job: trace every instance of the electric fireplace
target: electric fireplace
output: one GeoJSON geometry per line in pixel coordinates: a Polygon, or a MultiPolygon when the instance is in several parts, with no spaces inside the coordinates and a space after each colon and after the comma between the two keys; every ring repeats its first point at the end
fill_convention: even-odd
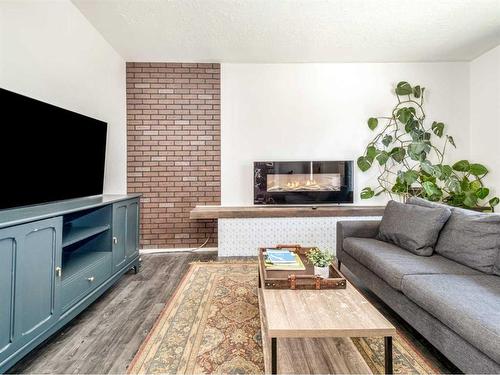
{"type": "Polygon", "coordinates": [[[282,162],[254,162],[254,204],[321,204],[344,203],[353,203],[353,161],[286,161],[282,162]]]}

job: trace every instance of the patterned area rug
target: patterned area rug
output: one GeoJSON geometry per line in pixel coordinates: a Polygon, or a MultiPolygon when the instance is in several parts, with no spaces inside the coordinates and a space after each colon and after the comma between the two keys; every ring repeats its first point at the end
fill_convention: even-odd
{"type": "MultiPolygon", "coordinates": [[[[136,355],[128,370],[132,374],[158,373],[169,374],[195,374],[208,373],[231,374],[256,374],[264,372],[263,354],[260,333],[260,322],[257,293],[257,267],[255,262],[244,262],[230,263],[214,262],[212,263],[193,263],[169,303],[161,314],[150,333],[136,355]]],[[[431,366],[399,335],[394,338],[394,372],[404,374],[426,374],[439,372],[431,366]]],[[[374,338],[366,339],[352,339],[356,347],[374,373],[383,373],[384,363],[383,339],[374,338]]]]}

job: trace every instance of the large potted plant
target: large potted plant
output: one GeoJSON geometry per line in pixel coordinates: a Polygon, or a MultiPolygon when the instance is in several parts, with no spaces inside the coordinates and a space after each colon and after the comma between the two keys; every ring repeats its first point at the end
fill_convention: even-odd
{"type": "Polygon", "coordinates": [[[404,200],[409,196],[418,196],[431,201],[439,201],[454,206],[492,211],[500,201],[498,197],[489,197],[491,191],[484,184],[483,180],[489,170],[482,164],[463,160],[447,164],[446,153],[450,146],[456,147],[453,137],[445,133],[445,123],[436,121],[427,123],[424,108],[424,88],[419,85],[413,86],[404,81],[398,83],[395,88],[397,102],[389,115],[369,118],[367,122],[368,128],[376,133],[366,147],[364,154],[357,159],[357,165],[361,171],[366,172],[375,165],[380,166],[376,187],[364,187],[360,193],[361,199],[368,199],[386,192],[392,199],[397,196],[404,200]],[[438,146],[435,141],[441,139],[438,146]]]}

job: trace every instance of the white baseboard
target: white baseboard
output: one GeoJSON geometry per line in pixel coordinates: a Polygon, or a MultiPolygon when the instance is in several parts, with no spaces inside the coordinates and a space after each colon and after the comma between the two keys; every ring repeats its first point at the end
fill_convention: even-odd
{"type": "Polygon", "coordinates": [[[140,249],[139,252],[141,254],[146,254],[167,253],[189,252],[218,252],[218,248],[216,247],[205,247],[201,248],[175,248],[153,249],[140,249]]]}

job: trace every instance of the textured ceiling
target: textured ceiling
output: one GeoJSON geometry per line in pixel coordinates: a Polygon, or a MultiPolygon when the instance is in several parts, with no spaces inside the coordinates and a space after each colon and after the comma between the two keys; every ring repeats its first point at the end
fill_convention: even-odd
{"type": "Polygon", "coordinates": [[[470,60],[500,43],[500,0],[71,0],[118,52],[128,61],[237,62],[361,62],[452,61],[470,60]]]}

